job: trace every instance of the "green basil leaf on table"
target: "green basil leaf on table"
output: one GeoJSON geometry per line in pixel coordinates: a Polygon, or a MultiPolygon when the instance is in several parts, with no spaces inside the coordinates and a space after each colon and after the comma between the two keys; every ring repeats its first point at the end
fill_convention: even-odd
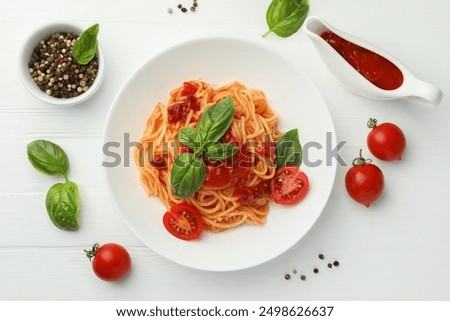
{"type": "Polygon", "coordinates": [[[215,160],[223,160],[233,156],[239,149],[239,148],[233,145],[229,144],[212,144],[214,145],[210,145],[206,148],[205,155],[208,159],[215,160]]]}
{"type": "Polygon", "coordinates": [[[99,30],[99,24],[94,24],[94,25],[85,30],[80,36],[72,49],[72,56],[78,64],[85,65],[89,63],[95,56],[97,52],[97,37],[99,30]]]}
{"type": "Polygon", "coordinates": [[[266,15],[266,19],[269,29],[263,36],[264,37],[273,32],[281,37],[289,37],[298,31],[306,19],[309,9],[309,0],[273,0],[269,6],[266,15]]]}
{"type": "Polygon", "coordinates": [[[175,159],[171,173],[170,182],[176,198],[184,198],[193,195],[197,190],[201,188],[206,176],[206,168],[202,160],[194,154],[188,153],[182,153],[175,159]]]}
{"type": "Polygon", "coordinates": [[[203,152],[203,144],[201,136],[199,132],[196,128],[189,127],[185,127],[180,130],[178,138],[180,142],[181,143],[194,151],[194,154],[199,155],[203,152]]]}
{"type": "Polygon", "coordinates": [[[217,142],[226,132],[230,126],[234,116],[235,110],[235,105],[230,95],[223,100],[207,109],[203,114],[200,119],[197,128],[201,136],[202,140],[204,144],[211,144],[217,142]]]}
{"type": "Polygon", "coordinates": [[[300,166],[302,162],[302,148],[299,140],[298,129],[292,129],[279,138],[276,144],[276,151],[277,155],[276,160],[277,164],[277,168],[288,165],[300,166]]]}
{"type": "Polygon", "coordinates": [[[60,146],[49,141],[45,140],[36,140],[28,144],[27,148],[27,152],[28,158],[33,167],[38,171],[44,174],[49,175],[64,175],[66,178],[69,167],[69,161],[67,156],[60,146]]]}
{"type": "Polygon", "coordinates": [[[67,181],[64,183],[58,183],[52,186],[47,193],[46,202],[46,206],[49,217],[55,226],[63,230],[74,230],[78,229],[78,217],[80,209],[80,197],[77,185],[73,182],[67,181]]]}

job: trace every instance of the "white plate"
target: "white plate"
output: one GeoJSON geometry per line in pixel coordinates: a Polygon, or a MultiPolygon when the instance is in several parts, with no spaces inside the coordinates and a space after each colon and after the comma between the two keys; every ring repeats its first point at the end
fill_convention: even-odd
{"type": "MultiPolygon", "coordinates": [[[[331,117],[324,101],[314,84],[294,63],[265,45],[244,40],[224,38],[209,38],[187,42],[173,47],[152,58],[136,71],[120,90],[113,103],[107,119],[103,143],[120,142],[120,149],[112,146],[109,150],[122,156],[120,166],[105,168],[108,189],[116,208],[131,231],[151,249],[170,260],[191,268],[213,271],[228,271],[248,268],[265,262],[283,253],[299,241],[308,231],[319,217],[329,198],[336,174],[336,163],[326,166],[326,132],[331,134],[331,144],[335,145],[335,132],[331,117]],[[131,149],[125,145],[124,133],[130,133],[130,141],[139,141],[147,120],[157,102],[167,103],[169,91],[190,79],[201,79],[218,87],[236,79],[249,87],[261,89],[265,92],[269,103],[279,114],[279,127],[283,132],[298,127],[302,146],[311,141],[322,145],[322,149],[310,148],[308,155],[309,161],[322,160],[322,165],[315,167],[302,166],[309,176],[311,186],[308,196],[300,203],[294,206],[281,206],[271,203],[269,217],[263,226],[246,225],[221,233],[204,232],[199,240],[187,242],[177,239],[167,232],[162,223],[162,217],[166,210],[157,197],[147,197],[140,183],[138,171],[134,164],[131,149]],[[128,152],[128,160],[123,159],[128,152]]],[[[114,158],[104,155],[104,162],[112,162],[114,158]]]]}

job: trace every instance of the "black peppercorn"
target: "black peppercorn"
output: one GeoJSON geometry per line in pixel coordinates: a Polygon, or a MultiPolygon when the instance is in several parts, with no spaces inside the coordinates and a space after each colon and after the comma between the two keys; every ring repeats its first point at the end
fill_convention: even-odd
{"type": "Polygon", "coordinates": [[[338,261],[334,261],[333,264],[333,265],[337,267],[338,265],[339,267],[339,262],[338,261]]]}
{"type": "Polygon", "coordinates": [[[314,268],[313,272],[316,273],[320,272],[319,271],[319,269],[318,268],[314,268]]]}
{"type": "Polygon", "coordinates": [[[285,277],[286,280],[288,280],[292,277],[288,274],[286,274],[285,277]]]}
{"type": "Polygon", "coordinates": [[[306,276],[305,275],[301,275],[300,279],[303,281],[307,280],[306,279],[306,276]]]}
{"type": "Polygon", "coordinates": [[[319,259],[323,260],[325,258],[323,254],[320,254],[318,255],[319,259]]]}
{"type": "Polygon", "coordinates": [[[330,263],[327,264],[328,268],[332,268],[333,265],[330,263]]]}
{"type": "Polygon", "coordinates": [[[178,9],[181,9],[182,7],[181,3],[180,5],[179,3],[177,6],[178,9]]]}
{"type": "Polygon", "coordinates": [[[182,10],[181,11],[184,13],[188,10],[184,7],[180,9],[182,10]]]}

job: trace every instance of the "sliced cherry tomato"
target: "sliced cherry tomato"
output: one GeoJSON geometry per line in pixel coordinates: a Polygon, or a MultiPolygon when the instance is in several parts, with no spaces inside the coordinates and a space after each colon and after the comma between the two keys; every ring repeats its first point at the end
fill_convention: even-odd
{"type": "Polygon", "coordinates": [[[197,90],[197,86],[189,82],[183,82],[183,90],[181,91],[181,95],[187,96],[189,95],[193,95],[195,94],[197,90]]]}
{"type": "Polygon", "coordinates": [[[394,124],[386,122],[378,125],[376,119],[369,119],[367,124],[369,128],[372,128],[367,137],[367,144],[371,153],[379,159],[386,161],[392,161],[401,160],[406,147],[406,139],[404,134],[400,128],[394,124]]]}
{"type": "Polygon", "coordinates": [[[348,171],[345,178],[345,183],[347,192],[355,201],[368,207],[381,196],[384,188],[384,176],[381,170],[376,165],[368,163],[362,156],[360,150],[360,157],[353,159],[353,166],[348,171]]]}
{"type": "Polygon", "coordinates": [[[296,166],[284,166],[277,170],[276,174],[272,180],[271,187],[271,194],[275,202],[279,204],[288,205],[295,204],[304,198],[308,191],[309,187],[309,181],[307,175],[296,166]]]}
{"type": "Polygon", "coordinates": [[[189,204],[185,203],[180,203],[182,204],[177,204],[171,207],[171,209],[164,214],[163,219],[163,223],[165,227],[171,234],[180,239],[185,240],[190,240],[197,239],[200,235],[203,229],[203,221],[201,215],[196,208],[189,204]]]}
{"type": "Polygon", "coordinates": [[[91,250],[85,250],[87,257],[91,260],[93,257],[92,266],[93,270],[97,277],[106,281],[119,281],[126,277],[126,275],[131,271],[131,259],[127,250],[121,245],[114,243],[107,243],[101,246],[96,243],[91,250]]]}

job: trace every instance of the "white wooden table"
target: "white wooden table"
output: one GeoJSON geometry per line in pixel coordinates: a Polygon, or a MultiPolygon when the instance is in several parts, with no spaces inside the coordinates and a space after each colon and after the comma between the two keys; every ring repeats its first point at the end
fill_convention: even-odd
{"type": "Polygon", "coordinates": [[[3,2],[0,20],[0,300],[267,300],[450,299],[450,184],[450,114],[448,108],[450,88],[448,61],[450,57],[450,2],[443,0],[422,1],[416,0],[342,1],[330,0],[312,1],[310,15],[319,15],[334,25],[365,38],[381,47],[408,66],[418,77],[435,84],[443,90],[445,97],[440,107],[430,109],[404,101],[373,101],[352,95],[341,88],[322,63],[311,43],[301,31],[286,40],[270,35],[265,41],[295,61],[317,85],[328,105],[335,124],[339,141],[347,141],[340,155],[349,163],[365,143],[367,130],[365,123],[369,117],[396,123],[404,130],[408,141],[406,156],[400,163],[380,163],[387,179],[384,197],[369,210],[354,202],[346,195],[344,177],[348,167],[339,167],[332,195],[323,213],[311,231],[293,248],[272,261],[248,270],[228,273],[209,273],[183,267],[166,260],[142,244],[128,229],[114,210],[103,181],[101,137],[106,115],[117,91],[131,73],[152,56],[177,43],[203,36],[242,36],[258,39],[266,30],[265,14],[270,0],[199,0],[198,12],[182,14],[175,7],[180,2],[188,5],[190,1],[136,1],[85,0],[71,1],[51,0],[33,1],[18,0],[3,2]],[[106,77],[100,90],[93,99],[77,107],[59,108],[42,103],[30,95],[19,80],[17,62],[21,43],[38,25],[57,20],[89,26],[97,21],[101,26],[100,37],[106,57],[106,77]],[[83,200],[80,228],[76,233],[57,230],[48,219],[44,203],[46,191],[55,181],[36,172],[26,158],[26,144],[37,138],[49,139],[63,146],[71,161],[71,178],[79,184],[83,200]],[[133,259],[133,271],[125,282],[114,284],[100,281],[93,274],[83,251],[95,242],[104,243],[109,241],[121,243],[129,249],[133,259]],[[309,279],[302,283],[297,275],[287,282],[283,277],[294,269],[304,272],[309,279]],[[341,264],[338,268],[326,269],[325,264],[336,257],[341,264]],[[311,272],[316,265],[321,271],[317,276],[311,272]],[[322,262],[316,257],[321,252],[327,259],[322,262]],[[168,7],[175,9],[171,16],[167,12],[168,7]]]}

